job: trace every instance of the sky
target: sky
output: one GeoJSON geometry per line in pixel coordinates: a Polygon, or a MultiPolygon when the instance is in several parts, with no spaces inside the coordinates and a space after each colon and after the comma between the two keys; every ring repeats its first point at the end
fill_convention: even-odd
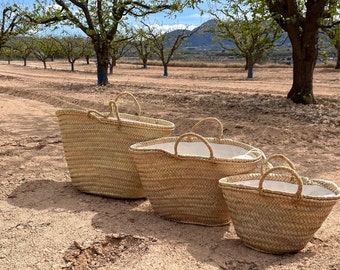
{"type": "Polygon", "coordinates": [[[157,24],[162,28],[165,30],[174,30],[179,28],[181,29],[185,28],[191,30],[199,26],[211,18],[209,15],[201,15],[199,10],[197,9],[186,8],[182,13],[178,13],[176,18],[168,18],[164,15],[163,14],[159,14],[152,16],[148,22],[149,23],[153,24],[157,24]]]}
{"type": "MultiPolygon", "coordinates": [[[[165,31],[169,30],[182,29],[187,29],[191,30],[199,26],[203,23],[210,19],[209,15],[205,15],[201,16],[199,10],[197,9],[186,8],[182,13],[178,13],[176,18],[169,18],[164,14],[160,13],[152,16],[144,22],[149,24],[161,29],[165,31]]],[[[19,4],[28,5],[32,5],[34,2],[34,0],[4,0],[7,2],[15,2],[19,4]]],[[[207,5],[203,3],[201,7],[207,9],[207,5]]]]}

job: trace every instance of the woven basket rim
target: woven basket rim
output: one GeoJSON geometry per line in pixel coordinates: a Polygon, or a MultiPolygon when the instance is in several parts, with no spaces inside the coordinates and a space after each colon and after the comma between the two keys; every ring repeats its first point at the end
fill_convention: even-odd
{"type": "MultiPolygon", "coordinates": [[[[175,124],[167,120],[162,119],[136,115],[125,113],[119,113],[120,117],[120,121],[115,117],[110,116],[109,118],[101,117],[99,115],[98,120],[102,123],[114,125],[129,126],[144,128],[155,128],[159,129],[160,128],[172,130],[175,128],[175,124]]],[[[61,109],[56,111],[56,116],[67,115],[72,115],[87,116],[90,111],[73,109],[61,109]]],[[[100,114],[107,115],[110,113],[108,112],[100,112],[100,114]]],[[[95,117],[92,118],[95,119],[95,117]]]]}
{"type": "MultiPolygon", "coordinates": [[[[219,180],[219,188],[243,192],[259,192],[259,187],[255,187],[249,186],[244,185],[234,184],[234,182],[240,182],[250,180],[259,180],[263,174],[260,173],[251,173],[247,174],[242,174],[224,177],[219,180]]],[[[340,199],[340,188],[337,184],[333,182],[328,180],[318,179],[311,179],[307,177],[301,177],[303,184],[315,185],[318,186],[323,187],[333,192],[335,196],[324,197],[320,196],[302,195],[301,200],[306,200],[331,201],[340,199]]],[[[262,195],[273,196],[296,197],[297,194],[280,191],[264,189],[262,195]]],[[[270,173],[266,179],[269,180],[288,182],[287,180],[291,179],[291,175],[284,174],[270,173]]]]}
{"type": "MultiPolygon", "coordinates": [[[[234,158],[227,158],[215,157],[212,159],[206,156],[192,155],[179,155],[177,156],[174,154],[161,149],[141,149],[141,147],[149,146],[158,144],[167,143],[175,143],[180,136],[171,136],[169,137],[163,137],[155,139],[142,142],[136,143],[130,146],[129,150],[137,154],[154,153],[161,153],[173,157],[180,159],[190,159],[205,160],[210,162],[212,161],[217,163],[220,162],[224,162],[229,161],[227,162],[244,163],[251,163],[259,161],[263,158],[262,151],[248,144],[231,139],[227,138],[205,137],[203,138],[210,143],[228,145],[239,147],[249,151],[254,150],[253,155],[254,153],[254,158],[250,159],[234,158]]],[[[195,138],[194,138],[189,142],[201,142],[195,138]]]]}

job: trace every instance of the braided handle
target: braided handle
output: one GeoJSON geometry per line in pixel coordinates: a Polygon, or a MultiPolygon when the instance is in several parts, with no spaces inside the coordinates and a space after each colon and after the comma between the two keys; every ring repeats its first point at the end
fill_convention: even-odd
{"type": "Polygon", "coordinates": [[[210,155],[210,159],[215,159],[212,147],[206,139],[200,135],[192,132],[188,132],[190,133],[181,134],[183,135],[179,136],[175,143],[174,147],[175,157],[178,158],[178,146],[179,144],[184,138],[189,137],[195,137],[201,140],[207,147],[209,151],[210,155]]]}
{"type": "Polygon", "coordinates": [[[107,116],[95,110],[90,110],[87,112],[87,116],[90,118],[93,118],[100,122],[101,122],[102,117],[103,118],[107,118],[107,116]]]}
{"type": "Polygon", "coordinates": [[[131,93],[127,92],[123,92],[119,94],[118,94],[114,100],[109,102],[110,111],[109,114],[105,115],[95,110],[92,110],[88,111],[88,117],[91,117],[96,119],[99,121],[104,118],[104,119],[108,120],[109,117],[114,117],[115,115],[119,123],[120,121],[121,123],[120,114],[118,108],[117,101],[118,101],[120,97],[125,96],[131,97],[135,104],[138,110],[137,115],[140,116],[141,114],[141,108],[139,103],[137,100],[131,93]]]}
{"type": "Polygon", "coordinates": [[[301,196],[303,187],[303,183],[301,178],[297,172],[293,169],[288,167],[280,166],[276,167],[274,167],[265,172],[261,177],[259,183],[259,194],[262,195],[263,195],[264,190],[263,189],[263,183],[267,176],[271,173],[275,171],[282,170],[289,172],[296,181],[298,185],[298,188],[295,194],[297,200],[301,200],[301,196]]]}
{"type": "Polygon", "coordinates": [[[282,161],[286,162],[290,168],[294,170],[296,169],[294,163],[288,158],[284,155],[280,154],[275,154],[269,157],[265,160],[264,161],[261,167],[261,174],[264,174],[266,169],[267,170],[270,169],[274,167],[270,162],[272,160],[276,159],[280,159],[282,161]]]}
{"type": "Polygon", "coordinates": [[[135,96],[128,92],[123,92],[119,94],[118,94],[114,100],[109,102],[110,109],[110,113],[109,113],[108,117],[112,116],[116,116],[118,120],[119,121],[120,121],[119,112],[117,103],[119,99],[123,96],[127,96],[131,98],[134,102],[137,108],[137,115],[140,116],[141,114],[141,107],[139,103],[135,97],[135,96]]]}
{"type": "Polygon", "coordinates": [[[209,122],[217,124],[218,131],[218,135],[217,138],[221,139],[223,136],[223,125],[220,120],[214,117],[208,117],[206,118],[201,120],[194,125],[191,129],[192,132],[196,132],[197,128],[198,128],[204,124],[205,123],[209,122]]]}

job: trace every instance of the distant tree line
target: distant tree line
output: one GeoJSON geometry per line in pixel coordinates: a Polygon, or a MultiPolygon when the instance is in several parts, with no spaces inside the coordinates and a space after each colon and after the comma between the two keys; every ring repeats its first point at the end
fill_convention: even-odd
{"type": "MultiPolygon", "coordinates": [[[[108,72],[112,72],[117,60],[133,48],[143,63],[143,67],[147,67],[147,61],[150,54],[157,55],[164,67],[164,76],[168,75],[168,64],[184,40],[192,35],[192,31],[187,30],[179,31],[175,34],[158,30],[145,22],[149,15],[162,12],[172,16],[178,14],[186,7],[199,9],[200,0],[122,1],[94,0],[90,1],[76,0],[35,0],[34,6],[21,6],[20,4],[2,5],[0,9],[2,16],[0,20],[0,48],[9,61],[13,55],[19,53],[25,62],[28,55],[33,55],[46,66],[46,60],[54,57],[57,53],[67,58],[74,72],[74,62],[81,57],[86,57],[91,49],[96,59],[97,69],[98,85],[108,85],[108,72]],[[82,37],[45,37],[33,38],[28,34],[43,28],[63,27],[70,26],[74,27],[83,33],[82,37]],[[134,18],[139,26],[136,28],[130,27],[128,18],[134,18]]],[[[339,57],[340,41],[340,1],[336,0],[233,0],[227,1],[209,0],[210,10],[200,10],[214,16],[218,21],[217,27],[213,29],[218,37],[231,39],[235,45],[234,48],[225,48],[244,57],[245,61],[245,67],[248,71],[248,78],[252,78],[254,65],[273,47],[282,36],[282,32],[286,33],[292,48],[293,76],[293,83],[287,97],[296,103],[311,104],[316,102],[313,91],[313,73],[320,50],[320,31],[326,34],[338,52],[338,59],[336,68],[340,68],[339,57]]]]}
{"type": "MultiPolygon", "coordinates": [[[[75,71],[75,62],[81,58],[85,58],[88,65],[90,57],[95,57],[95,51],[91,42],[87,37],[76,35],[67,35],[59,36],[49,35],[42,37],[34,35],[27,36],[17,36],[7,41],[1,49],[0,53],[3,57],[10,64],[13,59],[22,59],[25,67],[29,58],[34,58],[42,63],[45,70],[48,61],[52,61],[56,58],[61,58],[66,59],[70,64],[71,71],[75,71]]],[[[147,68],[148,60],[152,57],[160,60],[164,68],[163,76],[168,76],[168,66],[176,51],[183,41],[195,31],[182,30],[173,40],[173,37],[167,38],[170,34],[169,32],[163,32],[150,28],[146,30],[140,28],[130,35],[118,35],[110,44],[108,51],[109,56],[108,63],[109,74],[112,74],[118,60],[128,54],[140,58],[143,68],[147,68]]]]}
{"type": "MultiPolygon", "coordinates": [[[[185,45],[185,41],[196,33],[200,34],[207,32],[211,33],[215,39],[211,41],[220,47],[220,55],[227,55],[245,59],[245,68],[248,72],[248,78],[252,78],[253,67],[255,63],[262,63],[268,60],[268,55],[273,55],[274,50],[278,51],[280,47],[284,42],[289,43],[277,26],[273,25],[274,21],[269,22],[264,20],[261,27],[254,27],[253,20],[235,20],[228,22],[214,19],[190,31],[185,29],[173,31],[161,31],[144,24],[145,28],[130,29],[128,33],[117,35],[110,45],[109,52],[109,73],[113,75],[113,69],[116,65],[118,60],[125,56],[128,56],[140,59],[142,67],[147,68],[149,59],[158,60],[162,63],[164,70],[163,76],[168,76],[168,66],[171,60],[175,57],[180,57],[185,60],[185,48],[181,49],[181,45],[185,45]],[[230,40],[228,48],[222,42],[227,39],[230,40]],[[241,27],[245,27],[245,31],[236,31],[241,27]],[[230,47],[230,42],[233,42],[234,47],[230,47]]],[[[42,62],[44,68],[47,68],[46,61],[53,61],[54,58],[62,58],[67,60],[70,64],[71,71],[75,71],[75,63],[78,59],[85,58],[88,65],[91,58],[95,58],[95,51],[89,38],[82,35],[75,34],[71,35],[63,33],[58,35],[49,34],[45,36],[39,35],[26,35],[14,36],[4,44],[0,51],[1,57],[9,63],[14,59],[22,59],[25,67],[29,58],[34,58],[42,62]]],[[[333,43],[333,41],[327,40],[326,45],[336,47],[339,43],[333,43]]],[[[195,50],[196,59],[199,59],[199,50],[195,50]]],[[[290,52],[286,53],[280,53],[287,57],[290,52]]],[[[330,55],[321,55],[321,57],[327,58],[330,55]]],[[[205,50],[204,54],[208,54],[205,50]]],[[[233,16],[235,17],[236,11],[233,16]]]]}

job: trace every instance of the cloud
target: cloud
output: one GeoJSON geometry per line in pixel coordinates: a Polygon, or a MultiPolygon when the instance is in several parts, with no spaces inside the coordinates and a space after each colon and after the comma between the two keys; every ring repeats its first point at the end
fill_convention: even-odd
{"type": "Polygon", "coordinates": [[[153,29],[157,30],[161,32],[168,32],[176,30],[181,30],[183,29],[192,30],[198,26],[196,26],[191,24],[191,25],[178,24],[168,25],[150,24],[149,26],[153,29]]]}

